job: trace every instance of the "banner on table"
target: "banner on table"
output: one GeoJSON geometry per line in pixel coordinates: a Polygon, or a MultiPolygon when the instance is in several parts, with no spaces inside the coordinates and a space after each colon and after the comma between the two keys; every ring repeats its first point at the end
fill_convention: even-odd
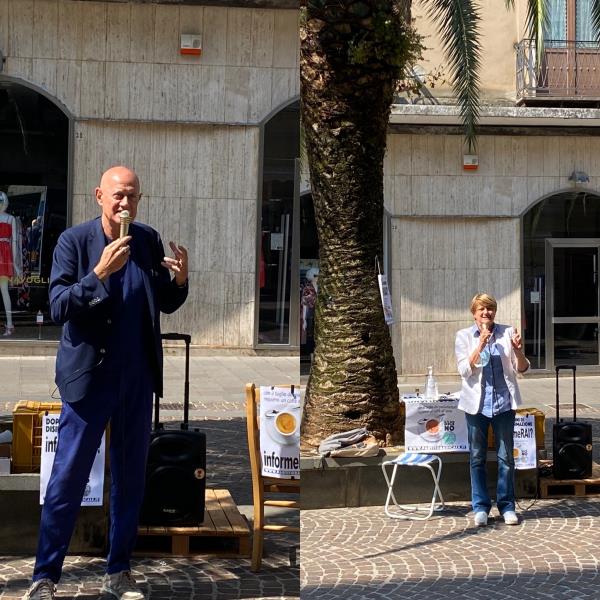
{"type": "Polygon", "coordinates": [[[292,392],[292,388],[261,386],[260,391],[260,449],[262,464],[262,474],[267,477],[284,478],[300,478],[300,432],[301,412],[300,395],[297,389],[292,392]]]}
{"type": "Polygon", "coordinates": [[[437,400],[427,400],[421,397],[404,397],[406,410],[405,447],[407,452],[439,453],[448,452],[468,452],[469,448],[465,414],[458,409],[458,399],[449,397],[443,397],[437,400]]]}

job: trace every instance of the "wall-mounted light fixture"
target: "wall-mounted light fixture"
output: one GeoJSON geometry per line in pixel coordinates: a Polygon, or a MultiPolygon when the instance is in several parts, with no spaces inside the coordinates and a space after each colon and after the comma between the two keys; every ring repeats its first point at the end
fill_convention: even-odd
{"type": "Polygon", "coordinates": [[[587,173],[583,171],[578,171],[574,170],[571,174],[568,179],[576,184],[585,183],[589,183],[590,179],[587,173]]]}

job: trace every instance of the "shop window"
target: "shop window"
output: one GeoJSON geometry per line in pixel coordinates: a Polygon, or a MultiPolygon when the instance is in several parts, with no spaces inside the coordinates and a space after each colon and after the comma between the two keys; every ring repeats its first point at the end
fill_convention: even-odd
{"type": "Polygon", "coordinates": [[[51,322],[49,316],[48,289],[53,250],[59,235],[66,228],[67,216],[68,138],[69,125],[67,116],[47,98],[34,90],[11,81],[0,80],[0,192],[0,199],[9,200],[0,214],[0,340],[57,340],[60,335],[60,327],[51,322]]]}

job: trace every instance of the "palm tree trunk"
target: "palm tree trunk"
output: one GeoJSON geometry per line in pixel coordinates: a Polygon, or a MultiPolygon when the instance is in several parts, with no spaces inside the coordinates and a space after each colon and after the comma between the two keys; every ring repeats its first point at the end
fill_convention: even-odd
{"type": "Polygon", "coordinates": [[[316,350],[306,393],[302,433],[302,445],[315,446],[328,435],[363,425],[385,445],[397,443],[403,429],[394,359],[389,330],[384,320],[377,279],[376,259],[383,259],[383,162],[390,109],[395,83],[411,50],[408,29],[410,2],[403,2],[402,14],[391,0],[302,0],[303,22],[301,26],[301,107],[320,248],[320,273],[315,325],[316,350]],[[395,35],[400,39],[395,46],[390,41],[395,35]]]}

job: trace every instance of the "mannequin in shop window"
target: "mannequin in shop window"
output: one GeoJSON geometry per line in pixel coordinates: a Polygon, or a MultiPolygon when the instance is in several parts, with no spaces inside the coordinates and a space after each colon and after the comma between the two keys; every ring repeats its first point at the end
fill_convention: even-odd
{"type": "Polygon", "coordinates": [[[9,283],[13,278],[20,277],[22,272],[21,265],[22,258],[21,253],[21,228],[18,219],[14,216],[6,212],[8,207],[8,197],[4,192],[0,192],[0,294],[3,304],[6,317],[6,327],[3,336],[11,336],[14,332],[14,326],[12,318],[12,306],[9,291],[9,283]]]}
{"type": "Polygon", "coordinates": [[[302,332],[305,337],[308,351],[311,355],[313,353],[315,344],[314,339],[314,325],[315,307],[317,299],[318,289],[318,282],[319,270],[316,268],[309,268],[305,274],[306,282],[302,289],[301,301],[302,309],[302,332]]]}

